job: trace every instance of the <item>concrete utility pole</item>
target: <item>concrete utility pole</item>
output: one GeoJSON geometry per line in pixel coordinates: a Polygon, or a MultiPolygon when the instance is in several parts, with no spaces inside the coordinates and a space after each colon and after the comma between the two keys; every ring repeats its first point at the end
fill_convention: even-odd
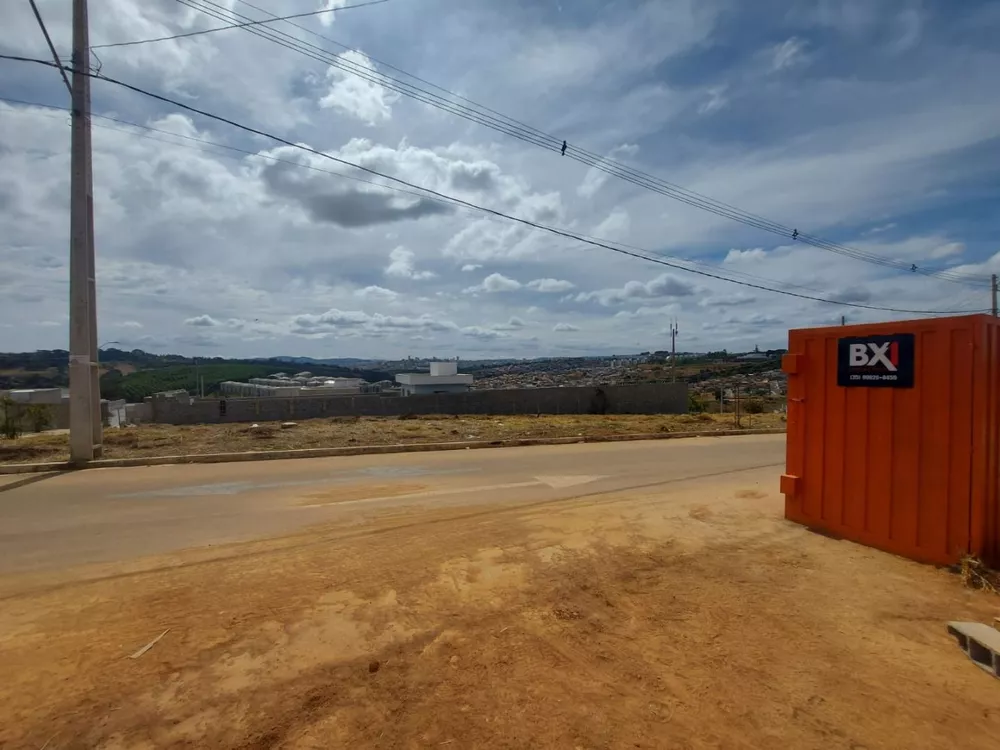
{"type": "Polygon", "coordinates": [[[676,382],[676,338],[679,331],[677,321],[675,320],[670,324],[671,347],[671,370],[672,382],[676,382]]]}
{"type": "MultiPolygon", "coordinates": [[[[85,75],[86,89],[86,125],[85,129],[86,141],[87,167],[86,182],[88,193],[88,288],[91,370],[91,398],[92,434],[95,458],[101,458],[103,454],[103,422],[101,404],[99,354],[97,317],[96,268],[96,251],[94,221],[92,155],[92,136],[90,110],[90,77],[85,75]]],[[[89,67],[89,32],[84,54],[89,67]]]]}
{"type": "Polygon", "coordinates": [[[991,279],[992,301],[992,314],[994,317],[998,317],[998,279],[997,274],[992,274],[991,279]]]}
{"type": "Polygon", "coordinates": [[[71,154],[70,338],[69,372],[70,380],[70,455],[73,462],[86,462],[101,454],[102,437],[97,359],[96,307],[94,273],[93,214],[90,119],[89,38],[86,0],[73,0],[72,111],[71,154]]]}

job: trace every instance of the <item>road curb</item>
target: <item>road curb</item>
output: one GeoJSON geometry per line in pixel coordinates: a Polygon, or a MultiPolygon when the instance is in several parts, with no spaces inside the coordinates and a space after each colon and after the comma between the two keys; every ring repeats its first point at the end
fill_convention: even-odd
{"type": "Polygon", "coordinates": [[[470,441],[379,445],[222,453],[112,459],[99,459],[80,465],[64,462],[0,465],[0,475],[25,474],[104,468],[116,468],[201,463],[219,463],[367,455],[549,445],[560,445],[586,443],[624,442],[702,437],[717,437],[774,434],[783,434],[786,430],[779,428],[703,431],[644,434],[634,434],[548,438],[529,438],[487,441],[470,441]]]}

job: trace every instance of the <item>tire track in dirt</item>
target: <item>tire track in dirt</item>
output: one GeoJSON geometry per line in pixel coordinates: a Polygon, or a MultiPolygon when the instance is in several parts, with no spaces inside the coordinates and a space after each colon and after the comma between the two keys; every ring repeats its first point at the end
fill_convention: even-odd
{"type": "MultiPolygon", "coordinates": [[[[335,522],[325,522],[281,537],[282,542],[306,537],[310,540],[299,544],[280,544],[272,548],[256,549],[224,555],[214,555],[207,558],[121,572],[101,574],[90,578],[75,578],[65,582],[44,584],[31,588],[23,588],[0,595],[0,602],[94,582],[107,581],[186,567],[210,565],[219,561],[276,554],[289,549],[319,546],[331,543],[379,536],[394,532],[456,521],[469,521],[560,505],[570,506],[581,502],[591,505],[621,503],[631,498],[618,495],[638,490],[644,490],[779,467],[784,464],[762,465],[635,484],[609,491],[605,490],[576,493],[571,496],[490,507],[473,511],[459,511],[443,510],[438,513],[424,511],[424,518],[394,525],[375,524],[374,528],[331,534],[324,532],[320,538],[315,538],[320,529],[340,525],[335,522]],[[599,497],[606,497],[605,501],[594,501],[599,497]]],[[[221,548],[243,550],[249,545],[267,546],[268,540],[248,541],[215,546],[214,551],[221,548]]],[[[103,569],[119,567],[123,564],[112,563],[98,566],[103,569]]],[[[15,577],[20,582],[37,576],[20,575],[15,577]]],[[[160,557],[175,558],[186,553],[182,552],[160,557]]]]}

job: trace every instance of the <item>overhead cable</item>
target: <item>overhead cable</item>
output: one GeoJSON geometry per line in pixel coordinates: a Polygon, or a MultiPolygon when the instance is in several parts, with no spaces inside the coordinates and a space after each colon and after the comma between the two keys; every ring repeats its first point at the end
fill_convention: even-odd
{"type": "MultiPolygon", "coordinates": [[[[671,183],[568,143],[566,156],[597,170],[691,206],[772,234],[847,257],[888,268],[975,286],[986,286],[990,282],[985,276],[924,268],[913,263],[883,256],[817,237],[671,183]]],[[[368,58],[433,87],[472,106],[450,100],[418,86],[380,72],[374,68],[345,58],[316,45],[276,29],[246,28],[249,32],[313,59],[387,89],[544,149],[561,154],[564,141],[524,123],[373,58],[368,58]]],[[[250,19],[211,0],[176,0],[182,4],[221,20],[250,19]]],[[[291,24],[347,50],[353,49],[297,24],[291,24]]],[[[244,0],[239,2],[267,13],[244,0]]]]}
{"type": "Polygon", "coordinates": [[[30,5],[34,15],[51,53],[54,61],[58,67],[61,76],[71,96],[73,95],[72,87],[64,69],[62,67],[60,59],[57,53],[46,26],[38,8],[35,0],[29,0],[30,5]]]}
{"type": "MultiPolygon", "coordinates": [[[[243,160],[239,154],[331,175],[430,201],[449,207],[472,211],[469,207],[412,190],[379,182],[343,172],[274,156],[218,142],[92,112],[92,117],[126,126],[121,128],[94,123],[95,127],[126,133],[177,146],[205,151],[197,146],[157,137],[151,134],[159,134],[201,145],[225,150],[231,153],[218,153],[214,155],[243,160]],[[146,132],[137,132],[128,128],[135,128],[146,132]]],[[[791,282],[763,277],[735,269],[724,269],[715,264],[674,256],[658,251],[654,257],[670,259],[680,264],[688,264],[767,284],[813,292],[822,295],[824,291],[791,282]]],[[[68,107],[5,97],[0,97],[2,102],[69,113],[68,107]]],[[[579,233],[581,238],[614,245],[639,252],[648,252],[641,248],[621,242],[579,233]]],[[[490,220],[509,223],[502,219],[487,216],[490,220]]]]}
{"type": "MultiPolygon", "coordinates": [[[[95,49],[131,46],[160,42],[190,37],[232,29],[271,23],[287,20],[314,16],[346,10],[365,7],[384,3],[390,0],[372,0],[358,4],[325,8],[314,11],[299,13],[281,17],[276,16],[270,19],[258,20],[236,23],[214,28],[182,33],[161,37],[91,46],[91,50],[95,49]]],[[[33,7],[35,0],[31,0],[33,7]]]]}
{"type": "MultiPolygon", "coordinates": [[[[512,215],[406,181],[402,179],[264,131],[107,76],[85,70],[85,75],[110,83],[255,135],[261,136],[282,144],[367,173],[406,187],[494,216],[537,229],[591,246],[603,248],[620,254],[664,266],[718,280],[760,290],[813,301],[855,308],[897,313],[927,315],[940,315],[968,313],[962,310],[918,310],[877,306],[813,296],[731,278],[718,273],[686,267],[682,264],[624,248],[615,246],[610,243],[592,240],[573,232],[512,215]]],[[[4,54],[0,54],[0,58],[56,67],[54,63],[45,60],[4,54]]]]}

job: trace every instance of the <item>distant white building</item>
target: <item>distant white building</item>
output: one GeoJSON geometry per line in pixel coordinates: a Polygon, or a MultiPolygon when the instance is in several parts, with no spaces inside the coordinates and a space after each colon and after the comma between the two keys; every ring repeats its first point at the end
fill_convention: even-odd
{"type": "Polygon", "coordinates": [[[458,362],[430,362],[430,373],[403,373],[396,375],[396,382],[401,384],[401,396],[467,392],[473,383],[473,375],[458,373],[458,362]]]}
{"type": "Polygon", "coordinates": [[[768,359],[768,355],[760,351],[758,346],[755,347],[754,351],[737,357],[737,361],[756,361],[768,359]]]}
{"type": "Polygon", "coordinates": [[[64,400],[68,401],[68,393],[64,395],[62,388],[55,388],[15,389],[7,392],[10,399],[16,403],[37,404],[62,404],[64,400]]]}

